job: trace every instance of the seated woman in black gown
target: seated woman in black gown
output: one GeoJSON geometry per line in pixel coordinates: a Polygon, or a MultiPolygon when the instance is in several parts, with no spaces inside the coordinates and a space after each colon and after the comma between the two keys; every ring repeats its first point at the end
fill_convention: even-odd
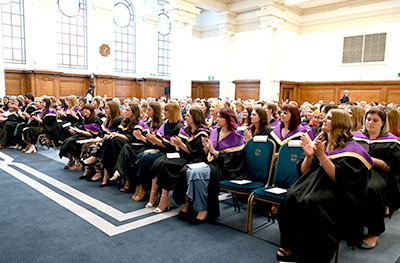
{"type": "Polygon", "coordinates": [[[271,127],[268,121],[266,110],[261,107],[256,107],[252,110],[251,117],[251,123],[252,123],[250,127],[244,130],[244,134],[246,143],[255,136],[258,135],[269,135],[271,131],[271,127]]]}
{"type": "Polygon", "coordinates": [[[279,150],[282,145],[287,144],[291,140],[299,140],[301,136],[302,136],[308,131],[301,124],[301,118],[299,109],[295,105],[291,104],[286,104],[282,109],[281,121],[280,125],[278,125],[271,131],[270,136],[271,140],[273,140],[276,146],[276,157],[278,156],[279,150]]]}
{"type": "Polygon", "coordinates": [[[352,140],[353,135],[351,131],[352,125],[350,117],[344,110],[336,109],[329,111],[323,123],[323,131],[312,144],[305,136],[301,137],[301,143],[304,153],[297,164],[299,179],[289,190],[283,200],[278,212],[278,221],[281,234],[281,248],[277,253],[278,261],[315,262],[330,262],[338,245],[341,240],[346,240],[349,246],[359,245],[362,240],[363,220],[366,210],[366,198],[367,174],[373,165],[373,161],[363,147],[356,142],[352,140]]]}
{"type": "Polygon", "coordinates": [[[81,152],[82,145],[76,142],[79,140],[83,140],[97,137],[102,122],[95,114],[94,108],[92,104],[85,104],[83,108],[84,120],[83,124],[79,126],[79,129],[74,126],[73,128],[69,128],[70,133],[73,135],[64,141],[59,154],[60,158],[67,157],[69,160],[68,164],[64,167],[65,169],[70,168],[75,170],[72,165],[75,158],[77,167],[79,164],[79,159],[81,152]]]}
{"type": "MultiPolygon", "coordinates": [[[[187,126],[181,128],[178,136],[171,137],[171,141],[175,146],[176,150],[179,154],[181,158],[175,158],[169,159],[164,154],[155,160],[150,170],[150,175],[153,179],[151,188],[152,192],[158,192],[160,187],[162,190],[162,194],[160,204],[154,211],[159,214],[164,211],[166,207],[164,201],[167,200],[167,206],[169,203],[169,191],[174,190],[180,170],[189,162],[196,162],[205,161],[205,156],[202,143],[202,138],[208,138],[210,131],[206,122],[203,111],[197,107],[192,107],[187,113],[186,118],[187,126]]],[[[186,183],[182,186],[185,187],[186,183]]]]}
{"type": "MultiPolygon", "coordinates": [[[[118,128],[118,132],[112,132],[107,139],[103,140],[101,147],[95,152],[93,152],[91,157],[82,162],[82,164],[87,165],[94,163],[98,160],[100,160],[104,168],[104,172],[103,181],[100,187],[111,185],[108,181],[109,177],[109,174],[114,174],[115,168],[116,163],[119,155],[123,147],[127,144],[135,144],[139,142],[133,135],[133,132],[138,130],[146,135],[148,131],[148,127],[140,118],[140,111],[138,105],[134,103],[130,103],[126,109],[124,113],[125,118],[122,120],[121,124],[118,128]]],[[[93,177],[92,180],[98,180],[101,176],[99,177],[93,177]]],[[[140,144],[138,147],[141,148],[140,144]]]]}
{"type": "MultiPolygon", "coordinates": [[[[133,170],[136,171],[136,169],[132,169],[132,167],[136,167],[134,163],[138,154],[144,150],[140,147],[130,144],[125,144],[122,148],[118,157],[115,167],[115,171],[114,176],[109,180],[114,181],[118,179],[116,178],[122,177],[125,181],[125,186],[119,190],[122,192],[128,192],[131,187],[132,174],[133,170]]],[[[140,142],[142,143],[146,143],[146,137],[145,137],[148,132],[156,132],[160,127],[163,124],[161,107],[160,103],[156,102],[150,102],[147,109],[147,115],[149,118],[145,124],[147,125],[149,130],[135,130],[133,133],[137,141],[136,145],[140,142]]],[[[144,190],[140,184],[136,189],[135,193],[132,197],[132,200],[139,201],[143,199],[147,191],[144,190]]]]}
{"type": "MultiPolygon", "coordinates": [[[[58,131],[60,138],[60,142],[62,142],[71,136],[71,134],[68,129],[70,128],[68,127],[63,128],[63,125],[69,123],[73,126],[79,126],[82,122],[82,120],[79,113],[79,108],[76,96],[72,95],[67,98],[66,98],[65,102],[68,107],[69,108],[65,111],[61,109],[57,111],[59,119],[63,122],[58,122],[58,131]]],[[[69,167],[73,166],[73,162],[67,164],[64,168],[68,169],[69,167]]]]}
{"type": "MultiPolygon", "coordinates": [[[[89,143],[85,144],[82,148],[81,158],[85,159],[89,158],[93,154],[97,152],[97,151],[102,145],[103,140],[108,138],[112,133],[117,131],[120,124],[123,118],[120,115],[118,104],[112,101],[107,102],[105,107],[106,119],[103,123],[97,137],[89,143]]],[[[89,179],[89,175],[95,170],[96,172],[95,176],[93,176],[96,181],[99,175],[103,169],[102,162],[98,161],[93,163],[86,169],[84,174],[79,179],[89,179]]]]}
{"type": "Polygon", "coordinates": [[[191,169],[186,165],[181,171],[178,179],[179,187],[174,188],[173,197],[174,201],[178,204],[186,203],[181,212],[188,214],[191,202],[193,204],[194,210],[198,214],[191,223],[196,224],[205,222],[206,218],[213,219],[219,217],[219,203],[218,199],[219,189],[219,182],[223,180],[243,179],[247,177],[247,168],[244,150],[244,137],[240,131],[237,131],[237,120],[235,112],[230,108],[224,107],[218,111],[217,120],[218,128],[211,131],[209,138],[202,138],[202,142],[204,150],[207,155],[207,166],[205,167],[191,169]]]}
{"type": "Polygon", "coordinates": [[[39,135],[44,133],[51,139],[53,139],[53,134],[56,129],[56,125],[57,115],[55,111],[51,107],[51,101],[49,98],[45,98],[39,103],[41,104],[40,108],[42,109],[40,113],[32,117],[32,122],[27,127],[23,129],[22,133],[23,135],[23,139],[27,145],[25,153],[30,154],[28,153],[36,152],[35,144],[39,135]]]}
{"type": "Polygon", "coordinates": [[[400,173],[400,142],[396,136],[388,132],[389,128],[387,117],[384,111],[376,107],[368,110],[364,119],[364,128],[360,131],[353,132],[355,140],[367,149],[374,163],[374,165],[368,173],[368,200],[367,219],[365,225],[368,229],[368,235],[364,240],[360,248],[367,249],[371,249],[377,246],[379,235],[385,231],[385,225],[384,218],[385,214],[389,216],[400,207],[400,187],[399,183],[400,173]]]}
{"type": "MultiPolygon", "coordinates": [[[[172,100],[165,105],[165,121],[157,131],[156,133],[147,134],[146,137],[134,135],[139,139],[146,141],[146,151],[137,155],[133,169],[133,176],[131,180],[135,185],[142,185],[142,191],[148,192],[151,188],[152,182],[152,178],[150,174],[150,169],[154,161],[162,155],[176,151],[175,145],[171,142],[171,138],[178,135],[180,130],[183,126],[182,122],[182,117],[179,105],[176,101],[172,100]]],[[[158,191],[151,191],[149,201],[146,205],[147,208],[153,207],[158,195],[158,191]]],[[[168,196],[160,199],[160,206],[167,207],[169,201],[168,196]]]]}

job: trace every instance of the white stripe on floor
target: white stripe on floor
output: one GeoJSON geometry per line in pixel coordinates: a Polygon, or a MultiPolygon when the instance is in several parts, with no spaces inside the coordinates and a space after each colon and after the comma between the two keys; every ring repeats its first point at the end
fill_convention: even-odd
{"type": "Polygon", "coordinates": [[[124,213],[106,204],[83,193],[61,182],[38,171],[30,167],[20,163],[11,163],[14,159],[0,152],[0,157],[4,159],[4,161],[0,162],[0,168],[6,172],[30,186],[55,202],[69,210],[110,236],[112,236],[134,229],[148,225],[174,216],[180,211],[176,209],[139,220],[118,226],[115,226],[106,220],[54,191],[44,185],[33,179],[10,167],[9,165],[13,165],[52,185],[70,195],[108,215],[120,221],[122,221],[143,215],[153,212],[151,208],[145,208],[135,211],[127,213],[124,213]]]}

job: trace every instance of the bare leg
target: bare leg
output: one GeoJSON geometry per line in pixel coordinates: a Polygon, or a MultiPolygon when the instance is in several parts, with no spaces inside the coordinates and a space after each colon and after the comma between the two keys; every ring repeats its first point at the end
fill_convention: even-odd
{"type": "Polygon", "coordinates": [[[158,192],[159,186],[157,184],[157,178],[154,178],[152,181],[152,187],[150,195],[149,201],[146,205],[145,207],[149,208],[154,206],[155,202],[158,197],[158,192]]]}
{"type": "Polygon", "coordinates": [[[92,178],[91,180],[93,181],[97,181],[98,179],[102,178],[102,174],[101,171],[96,169],[96,173],[92,178]]]}
{"type": "Polygon", "coordinates": [[[208,214],[209,213],[205,210],[200,210],[196,218],[200,220],[205,220],[208,214]]]}
{"type": "Polygon", "coordinates": [[[92,164],[96,162],[98,159],[97,157],[93,156],[90,157],[84,160],[84,163],[88,165],[88,164],[92,164]]]}
{"type": "Polygon", "coordinates": [[[109,178],[109,174],[107,170],[108,169],[104,169],[104,175],[102,184],[104,185],[108,183],[107,182],[109,178]]]}
{"type": "Polygon", "coordinates": [[[188,196],[185,196],[185,201],[186,201],[184,206],[181,211],[187,213],[189,209],[190,205],[190,200],[188,196]]]}
{"type": "Polygon", "coordinates": [[[373,247],[376,246],[377,242],[378,242],[379,236],[371,235],[373,234],[368,234],[368,235],[363,241],[367,244],[373,247]]]}

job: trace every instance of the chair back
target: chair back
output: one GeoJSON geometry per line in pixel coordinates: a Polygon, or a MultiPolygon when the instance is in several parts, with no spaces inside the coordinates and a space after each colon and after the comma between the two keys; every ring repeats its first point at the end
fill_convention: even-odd
{"type": "Polygon", "coordinates": [[[298,176],[296,164],[303,152],[302,147],[290,147],[287,143],[280,148],[280,150],[277,162],[275,174],[273,184],[282,188],[288,188],[292,185],[298,180],[298,176]]]}
{"type": "Polygon", "coordinates": [[[254,142],[252,139],[247,142],[245,149],[246,160],[249,174],[247,179],[261,182],[264,184],[268,183],[270,177],[273,163],[273,159],[275,152],[276,147],[274,142],[268,139],[267,142],[254,142]]]}

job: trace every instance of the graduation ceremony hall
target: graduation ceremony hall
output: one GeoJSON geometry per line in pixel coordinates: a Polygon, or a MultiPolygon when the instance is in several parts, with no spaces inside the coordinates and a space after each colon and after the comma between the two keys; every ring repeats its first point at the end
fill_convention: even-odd
{"type": "Polygon", "coordinates": [[[400,0],[0,0],[1,27],[0,58],[0,263],[107,262],[227,262],[400,263],[400,0]]]}

